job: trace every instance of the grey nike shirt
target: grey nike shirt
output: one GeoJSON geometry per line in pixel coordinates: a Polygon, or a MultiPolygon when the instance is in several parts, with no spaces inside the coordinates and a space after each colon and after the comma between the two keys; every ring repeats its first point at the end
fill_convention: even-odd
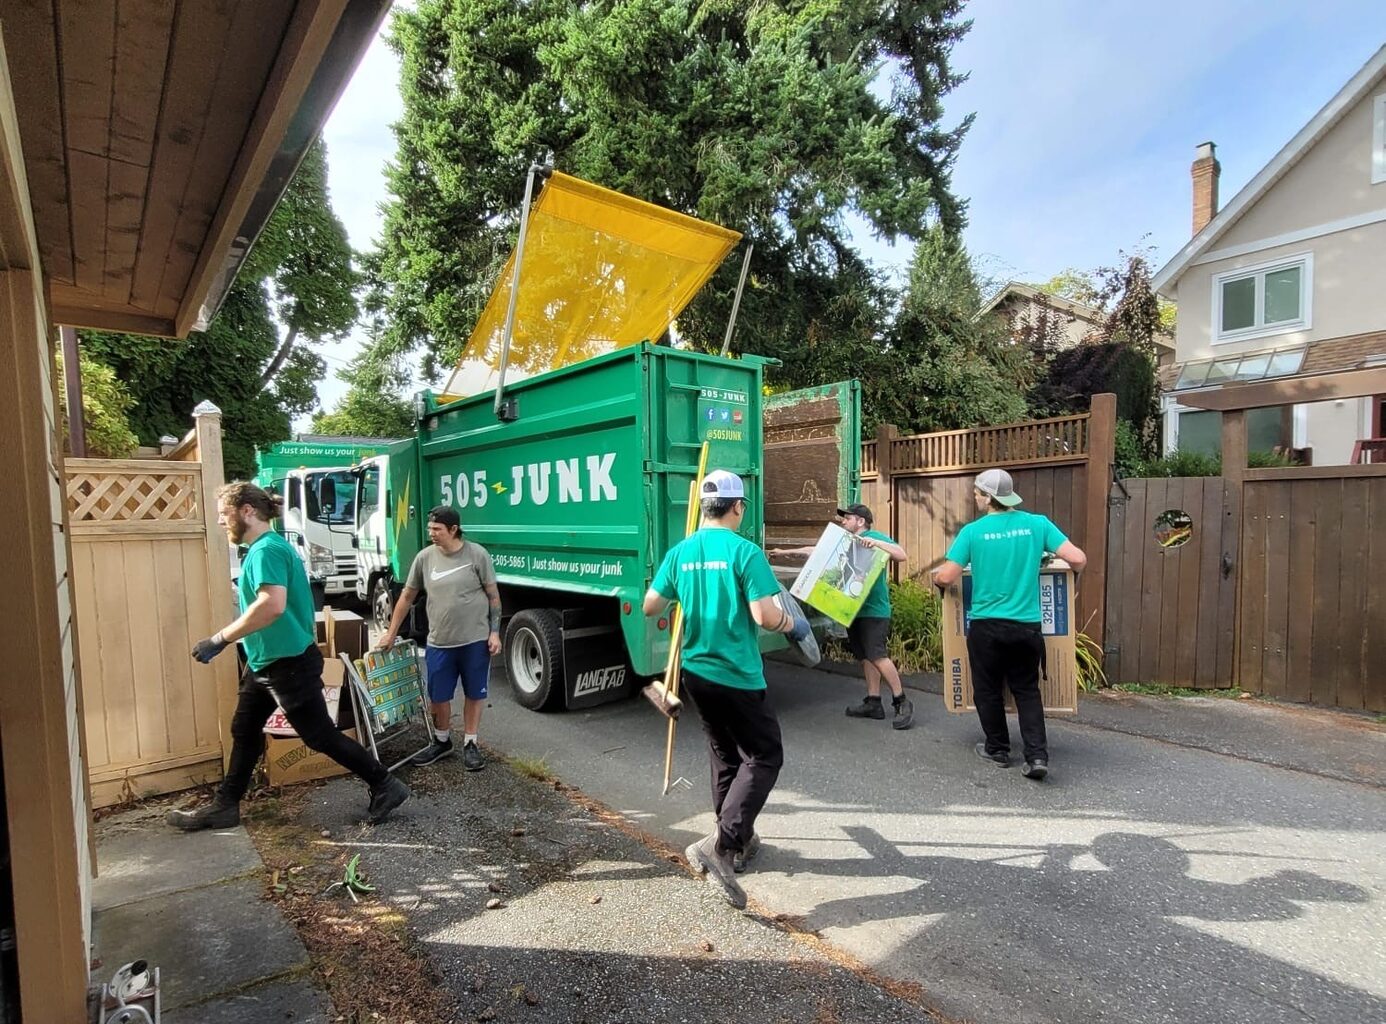
{"type": "Polygon", "coordinates": [[[484,587],[496,581],[491,557],[485,549],[471,541],[465,541],[456,553],[449,555],[432,543],[421,550],[412,563],[406,583],[409,588],[426,592],[429,627],[427,644],[434,647],[456,647],[486,639],[489,633],[488,622],[489,603],[484,587]]]}

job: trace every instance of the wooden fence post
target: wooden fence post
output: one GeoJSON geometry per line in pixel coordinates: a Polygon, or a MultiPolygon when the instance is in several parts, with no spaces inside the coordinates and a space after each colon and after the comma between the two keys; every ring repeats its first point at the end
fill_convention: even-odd
{"type": "Polygon", "coordinates": [[[1259,692],[1262,686],[1262,679],[1244,679],[1241,670],[1243,600],[1240,541],[1243,525],[1244,484],[1248,458],[1248,440],[1245,410],[1225,410],[1221,417],[1221,444],[1223,495],[1222,565],[1232,565],[1235,573],[1231,685],[1259,692]]]}
{"type": "Polygon", "coordinates": [[[1101,649],[1105,642],[1105,616],[1107,577],[1108,505],[1114,464],[1117,398],[1115,394],[1101,393],[1092,396],[1088,424],[1088,459],[1086,469],[1086,552],[1088,561],[1080,594],[1080,618],[1083,630],[1101,649]]]}
{"type": "MultiPolygon", "coordinates": [[[[893,424],[881,423],[877,426],[876,445],[877,481],[877,508],[872,510],[876,522],[884,525],[885,531],[893,538],[897,538],[895,515],[895,500],[893,478],[893,442],[898,436],[898,430],[893,424]]],[[[892,561],[888,563],[891,580],[899,581],[899,564],[892,561]]]]}
{"type": "MultiPolygon", "coordinates": [[[[201,502],[206,540],[209,597],[213,628],[232,622],[236,615],[230,573],[231,555],[228,537],[218,523],[219,506],[217,494],[225,482],[222,445],[221,410],[209,401],[203,401],[193,410],[198,456],[201,468],[201,502]]],[[[219,736],[221,740],[223,769],[228,768],[232,744],[230,727],[237,700],[238,676],[236,658],[232,656],[218,659],[211,663],[216,679],[219,736]]]]}

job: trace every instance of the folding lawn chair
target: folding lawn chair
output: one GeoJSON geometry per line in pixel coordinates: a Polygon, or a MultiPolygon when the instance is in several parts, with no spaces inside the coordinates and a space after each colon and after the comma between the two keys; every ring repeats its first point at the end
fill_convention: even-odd
{"type": "Polygon", "coordinates": [[[370,651],[354,662],[345,652],[339,655],[345,665],[359,725],[372,754],[379,760],[378,744],[402,734],[415,727],[422,727],[426,737],[424,745],[388,767],[392,772],[432,743],[432,728],[421,654],[413,641],[401,640],[385,651],[370,651]]]}

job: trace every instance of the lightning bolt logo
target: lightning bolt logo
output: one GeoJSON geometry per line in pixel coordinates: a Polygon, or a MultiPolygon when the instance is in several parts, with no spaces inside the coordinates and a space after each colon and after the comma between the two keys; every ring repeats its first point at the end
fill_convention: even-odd
{"type": "Polygon", "coordinates": [[[400,535],[406,520],[407,513],[409,506],[409,495],[412,478],[412,472],[406,478],[405,484],[400,497],[396,504],[394,528],[396,548],[398,547],[400,535]]]}
{"type": "Polygon", "coordinates": [[[492,490],[498,495],[506,493],[508,489],[503,482],[498,481],[491,485],[492,490]]]}

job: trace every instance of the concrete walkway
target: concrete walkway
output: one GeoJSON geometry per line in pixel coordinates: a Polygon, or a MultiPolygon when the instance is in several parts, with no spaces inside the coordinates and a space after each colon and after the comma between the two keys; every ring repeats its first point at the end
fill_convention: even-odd
{"type": "Polygon", "coordinates": [[[132,811],[105,819],[96,826],[99,875],[93,886],[94,931],[93,956],[100,964],[92,972],[97,987],[125,963],[142,958],[161,970],[164,1024],[236,1024],[291,1021],[295,1024],[325,1024],[333,1019],[330,1003],[308,976],[308,955],[297,935],[273,904],[261,899],[265,886],[263,862],[243,828],[183,835],[165,827],[163,807],[132,811]]]}

